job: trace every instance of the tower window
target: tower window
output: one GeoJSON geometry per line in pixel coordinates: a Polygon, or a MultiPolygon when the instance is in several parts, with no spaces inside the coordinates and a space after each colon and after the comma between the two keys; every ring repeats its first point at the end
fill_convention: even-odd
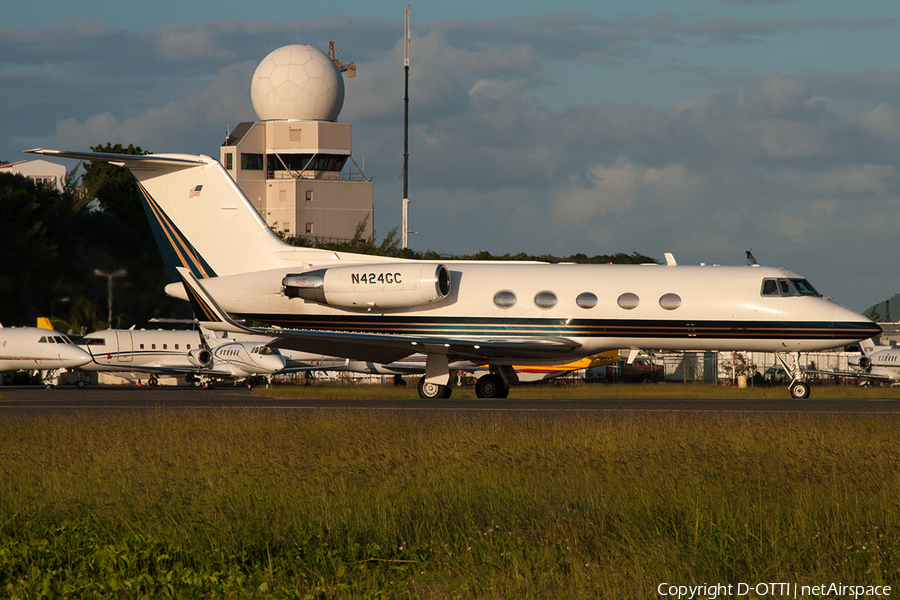
{"type": "Polygon", "coordinates": [[[263,170],[263,155],[255,153],[241,153],[241,170],[263,170]]]}

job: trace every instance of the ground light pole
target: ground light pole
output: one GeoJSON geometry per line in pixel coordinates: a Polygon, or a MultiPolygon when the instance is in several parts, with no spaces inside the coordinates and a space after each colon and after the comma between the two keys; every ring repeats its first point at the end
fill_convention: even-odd
{"type": "Polygon", "coordinates": [[[408,248],[408,236],[409,232],[408,217],[409,202],[408,195],[408,121],[409,99],[409,52],[410,30],[410,5],[406,4],[404,59],[405,80],[404,111],[404,141],[403,164],[403,191],[402,214],[402,249],[408,248]]]}
{"type": "Polygon", "coordinates": [[[95,269],[94,274],[99,277],[106,277],[108,280],[108,328],[111,329],[113,310],[112,308],[113,304],[113,279],[127,275],[127,271],[123,268],[111,273],[103,271],[99,269],[95,269]]]}

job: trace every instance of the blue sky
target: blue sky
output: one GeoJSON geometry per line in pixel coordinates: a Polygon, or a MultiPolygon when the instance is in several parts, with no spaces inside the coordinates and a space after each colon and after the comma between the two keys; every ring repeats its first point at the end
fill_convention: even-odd
{"type": "MultiPolygon", "coordinates": [[[[764,265],[791,267],[844,305],[861,310],[900,291],[892,260],[900,221],[900,70],[900,4],[883,0],[853,3],[824,0],[755,0],[483,2],[412,3],[410,173],[412,248],[445,252],[611,253],[636,251],[658,257],[672,251],[680,263],[741,264],[749,247],[764,265]]],[[[353,124],[353,155],[375,181],[376,233],[381,238],[400,222],[403,92],[402,43],[404,4],[356,0],[340,2],[124,2],[31,0],[5,3],[0,40],[0,159],[21,160],[20,150],[41,146],[80,150],[99,143],[133,143],[153,152],[205,153],[216,157],[227,128],[254,117],[248,87],[255,65],[273,48],[300,41],[325,50],[330,39],[359,67],[357,79],[347,80],[341,121],[353,124]]]]}

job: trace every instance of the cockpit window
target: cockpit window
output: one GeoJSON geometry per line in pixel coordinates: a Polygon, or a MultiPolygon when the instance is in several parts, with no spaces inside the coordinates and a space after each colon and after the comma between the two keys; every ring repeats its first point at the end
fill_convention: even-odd
{"type": "Polygon", "coordinates": [[[101,338],[92,338],[88,337],[90,338],[85,338],[81,340],[81,345],[89,346],[96,345],[105,345],[105,339],[101,338]]]}
{"type": "Polygon", "coordinates": [[[781,296],[790,296],[797,295],[796,291],[792,284],[786,279],[779,279],[778,282],[779,291],[781,296]]]}
{"type": "Polygon", "coordinates": [[[767,278],[762,281],[761,296],[778,296],[782,297],[799,296],[818,296],[820,295],[810,283],[805,279],[767,278]]]}
{"type": "Polygon", "coordinates": [[[271,355],[280,354],[277,348],[275,348],[268,346],[263,346],[259,347],[253,348],[253,352],[262,355],[271,355]]]}
{"type": "Polygon", "coordinates": [[[801,295],[807,295],[818,296],[820,295],[814,287],[805,279],[791,279],[791,281],[794,286],[801,295]]]}

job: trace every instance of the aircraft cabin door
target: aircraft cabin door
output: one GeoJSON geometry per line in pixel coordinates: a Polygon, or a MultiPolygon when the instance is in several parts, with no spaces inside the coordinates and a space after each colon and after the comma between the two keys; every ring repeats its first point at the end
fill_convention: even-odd
{"type": "Polygon", "coordinates": [[[133,348],[132,331],[116,331],[118,346],[117,360],[120,362],[132,362],[133,358],[133,348]]]}

